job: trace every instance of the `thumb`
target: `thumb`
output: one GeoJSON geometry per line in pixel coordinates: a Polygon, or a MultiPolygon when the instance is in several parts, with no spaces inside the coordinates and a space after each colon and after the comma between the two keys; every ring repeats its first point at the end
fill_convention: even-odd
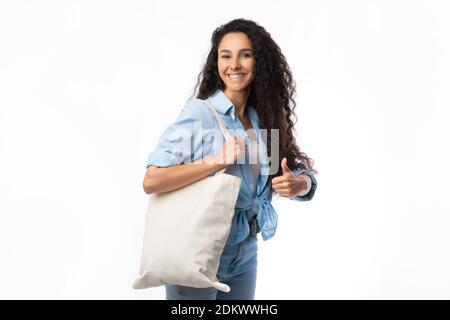
{"type": "Polygon", "coordinates": [[[292,173],[292,172],[287,165],[287,159],[285,158],[283,158],[281,162],[281,164],[283,175],[288,173],[292,173]]]}

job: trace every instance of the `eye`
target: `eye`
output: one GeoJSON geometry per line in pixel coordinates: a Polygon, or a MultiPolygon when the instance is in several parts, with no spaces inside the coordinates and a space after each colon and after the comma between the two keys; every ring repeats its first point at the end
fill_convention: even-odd
{"type": "Polygon", "coordinates": [[[252,57],[252,55],[253,54],[247,53],[242,56],[248,58],[252,57]]]}
{"type": "Polygon", "coordinates": [[[227,55],[222,56],[223,59],[228,59],[230,57],[227,55]]]}

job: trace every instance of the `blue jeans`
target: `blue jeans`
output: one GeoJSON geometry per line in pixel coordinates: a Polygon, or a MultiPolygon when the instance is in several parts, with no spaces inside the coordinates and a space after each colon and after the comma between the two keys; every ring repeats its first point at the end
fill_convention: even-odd
{"type": "Polygon", "coordinates": [[[250,234],[245,240],[232,246],[226,245],[221,256],[217,276],[219,281],[228,285],[232,290],[227,293],[220,291],[213,287],[205,288],[196,288],[178,285],[166,285],[166,300],[253,300],[255,295],[257,268],[257,252],[258,248],[256,235],[250,234]]]}

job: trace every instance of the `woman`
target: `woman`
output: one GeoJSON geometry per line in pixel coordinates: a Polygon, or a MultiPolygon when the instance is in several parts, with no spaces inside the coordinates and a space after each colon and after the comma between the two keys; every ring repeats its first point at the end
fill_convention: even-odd
{"type": "Polygon", "coordinates": [[[256,283],[257,263],[257,233],[261,232],[262,238],[266,241],[275,234],[277,223],[277,214],[271,204],[272,193],[295,200],[303,201],[312,199],[317,186],[311,159],[301,152],[295,141],[293,127],[295,86],[290,69],[280,49],[265,29],[251,20],[236,19],[216,29],[212,36],[212,46],[196,87],[197,97],[189,100],[176,121],[165,130],[156,149],[149,155],[143,184],[146,194],[170,191],[187,185],[225,168],[227,173],[240,177],[242,181],[229,238],[221,256],[217,278],[231,287],[231,292],[225,293],[213,288],[194,288],[176,285],[166,285],[166,299],[254,299],[256,283]],[[204,99],[209,99],[230,132],[234,132],[234,137],[218,147],[206,139],[204,131],[218,128],[214,116],[204,103],[204,99]],[[262,129],[270,131],[263,140],[262,129]],[[185,142],[180,144],[181,132],[185,142]],[[186,151],[186,140],[191,148],[186,151]],[[268,156],[271,160],[269,167],[268,156]]]}

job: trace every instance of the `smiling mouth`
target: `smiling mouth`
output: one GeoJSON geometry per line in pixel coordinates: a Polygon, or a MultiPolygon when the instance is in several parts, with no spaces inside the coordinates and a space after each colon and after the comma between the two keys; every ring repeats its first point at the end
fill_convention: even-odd
{"type": "Polygon", "coordinates": [[[234,80],[238,80],[244,78],[246,74],[242,73],[236,73],[232,74],[227,74],[228,77],[234,80]]]}

